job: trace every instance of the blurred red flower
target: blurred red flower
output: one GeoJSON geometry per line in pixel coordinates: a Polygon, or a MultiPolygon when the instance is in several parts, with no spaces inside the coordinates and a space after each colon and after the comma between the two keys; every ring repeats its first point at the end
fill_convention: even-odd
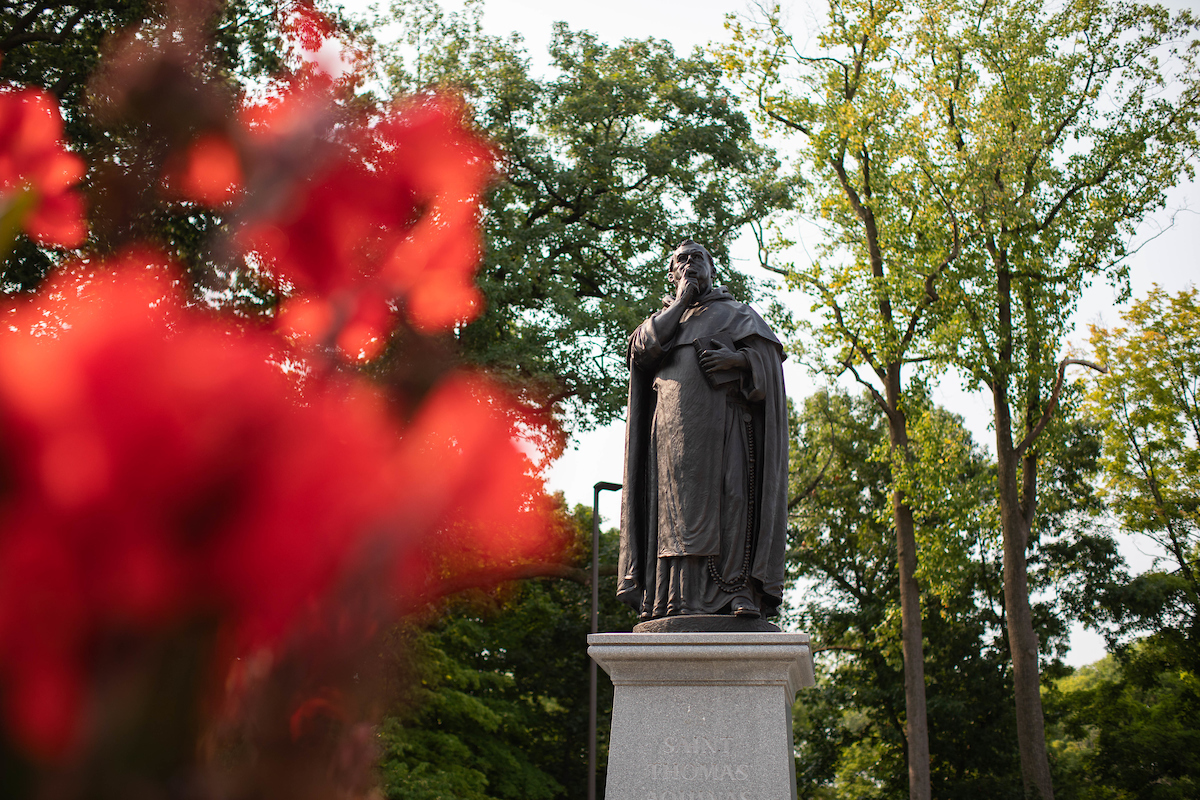
{"type": "Polygon", "coordinates": [[[184,308],[170,267],[147,253],[130,253],[112,270],[99,266],[62,275],[36,300],[12,310],[0,359],[0,436],[7,482],[0,503],[0,672],[7,718],[27,750],[47,758],[62,753],[76,739],[86,700],[88,657],[99,640],[122,632],[158,636],[192,619],[212,617],[234,625],[243,652],[276,642],[368,551],[386,553],[403,581],[376,588],[386,597],[425,596],[436,587],[436,575],[411,571],[414,564],[430,570],[467,541],[480,562],[530,557],[551,544],[538,501],[542,489],[513,440],[503,401],[476,377],[451,378],[426,400],[409,430],[400,429],[373,388],[336,378],[299,394],[275,365],[279,342],[184,308]]]}
{"type": "Polygon", "coordinates": [[[37,89],[1,88],[0,93],[0,215],[6,215],[18,204],[23,193],[29,192],[29,208],[22,208],[21,228],[39,244],[75,247],[82,244],[86,236],[83,199],[72,187],[85,175],[82,159],[65,149],[62,140],[63,124],[58,105],[49,94],[37,89]]]}
{"type": "Polygon", "coordinates": [[[243,177],[240,156],[232,143],[224,136],[214,133],[208,133],[200,136],[190,145],[181,164],[171,176],[176,189],[183,198],[209,207],[218,207],[232,199],[242,187],[243,177]]]}
{"type": "MultiPolygon", "coordinates": [[[[265,748],[288,742],[274,777],[296,774],[302,751],[332,727],[346,728],[335,771],[369,776],[370,707],[361,700],[355,664],[388,621],[433,598],[464,575],[482,582],[515,564],[554,557],[563,542],[540,481],[515,437],[538,426],[483,377],[456,370],[427,333],[443,333],[479,314],[482,299],[472,280],[481,252],[480,199],[495,170],[495,153],[470,129],[461,103],[442,97],[424,97],[374,116],[351,111],[349,98],[363,54],[329,47],[334,27],[304,2],[284,9],[283,32],[302,50],[347,68],[341,75],[308,63],[236,114],[237,96],[207,71],[208,22],[220,3],[169,2],[163,24],[149,23],[117,39],[89,88],[99,117],[159,137],[135,170],[114,176],[92,219],[98,230],[135,231],[124,218],[152,208],[144,185],[163,186],[169,197],[225,209],[228,227],[207,243],[221,267],[269,272],[284,298],[272,331],[197,310],[187,279],[160,253],[135,246],[109,259],[88,258],[53,277],[35,298],[0,308],[0,647],[0,721],[25,755],[111,776],[143,791],[146,765],[106,762],[102,742],[154,735],[150,717],[123,716],[131,690],[150,713],[164,704],[153,671],[206,652],[215,673],[191,678],[164,725],[186,728],[174,755],[181,764],[195,759],[201,726],[245,714],[265,748]],[[374,360],[390,345],[407,348],[378,385],[328,357],[332,346],[351,359],[374,360]]],[[[58,106],[36,90],[0,90],[0,222],[20,221],[41,244],[79,245],[85,236],[82,201],[71,187],[83,174],[82,162],[64,149],[58,106]]]]}
{"type": "MultiPolygon", "coordinates": [[[[355,358],[360,349],[353,345],[387,336],[386,302],[396,300],[411,323],[421,331],[443,331],[474,318],[481,310],[482,300],[472,278],[482,250],[479,226],[481,196],[495,169],[494,151],[463,125],[463,108],[451,99],[436,96],[395,109],[373,124],[362,119],[338,133],[337,143],[317,155],[320,162],[313,177],[269,211],[251,220],[242,238],[278,276],[294,285],[296,297],[309,306],[304,319],[318,319],[312,302],[340,303],[337,312],[325,311],[321,317],[358,325],[348,354],[355,358]]],[[[250,107],[245,113],[248,138],[260,148],[280,148],[297,130],[306,132],[326,109],[310,92],[296,92],[250,107]]],[[[298,330],[317,339],[322,332],[298,330]]]]}

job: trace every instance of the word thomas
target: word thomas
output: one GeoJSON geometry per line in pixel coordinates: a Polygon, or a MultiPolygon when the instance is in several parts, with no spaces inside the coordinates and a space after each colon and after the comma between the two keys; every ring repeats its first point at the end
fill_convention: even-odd
{"type": "Polygon", "coordinates": [[[749,780],[749,765],[743,764],[738,765],[726,764],[669,764],[655,763],[650,765],[651,780],[683,780],[687,781],[700,780],[722,781],[726,780],[743,781],[749,780]]]}

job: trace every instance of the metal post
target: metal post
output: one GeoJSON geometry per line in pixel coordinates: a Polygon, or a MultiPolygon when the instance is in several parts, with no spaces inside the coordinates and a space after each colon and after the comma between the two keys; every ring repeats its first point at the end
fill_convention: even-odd
{"type": "MultiPolygon", "coordinates": [[[[590,633],[598,633],[599,591],[599,495],[601,491],[620,491],[623,485],[609,482],[597,482],[594,486],[591,587],[592,592],[590,633]]],[[[597,663],[589,657],[589,686],[590,698],[589,711],[588,778],[587,800],[596,800],[597,736],[597,663]]]]}

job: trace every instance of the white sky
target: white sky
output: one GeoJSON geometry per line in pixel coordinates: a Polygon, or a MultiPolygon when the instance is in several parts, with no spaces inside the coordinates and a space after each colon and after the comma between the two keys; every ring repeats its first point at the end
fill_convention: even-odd
{"type": "MultiPolygon", "coordinates": [[[[652,37],[671,41],[678,55],[689,55],[694,47],[727,40],[724,22],[726,13],[744,13],[748,6],[744,0],[604,0],[600,2],[574,3],[557,0],[486,0],[483,23],[488,33],[503,36],[514,30],[522,34],[535,71],[542,71],[548,63],[547,52],[553,21],[565,21],[572,29],[592,31],[605,43],[652,37]]],[[[1134,298],[1144,296],[1153,282],[1172,292],[1200,280],[1200,186],[1193,184],[1172,190],[1167,210],[1145,225],[1146,240],[1175,219],[1175,225],[1147,244],[1130,260],[1134,298]]],[[[569,504],[592,504],[592,485],[599,481],[622,481],[623,423],[579,436],[575,446],[549,470],[549,488],[564,492],[569,504]]],[[[949,378],[934,392],[937,402],[964,416],[977,441],[990,447],[990,398],[965,392],[949,378]]],[[[1075,315],[1076,331],[1069,341],[1081,349],[1086,343],[1088,321],[1116,322],[1119,316],[1113,289],[1101,283],[1086,290],[1075,315]]],[[[812,10],[819,3],[783,2],[795,38],[805,41],[820,19],[812,10]]],[[[1101,637],[1082,631],[1073,632],[1070,664],[1090,663],[1104,654],[1101,637]]],[[[799,366],[790,363],[784,371],[790,395],[797,400],[813,392],[818,383],[799,366]]],[[[744,240],[733,252],[734,263],[762,281],[771,281],[773,276],[756,267],[752,242],[744,240]]],[[[603,492],[600,509],[606,525],[614,525],[619,517],[619,493],[603,492]]],[[[1126,558],[1145,569],[1151,557],[1138,551],[1146,546],[1130,541],[1122,544],[1126,558]]],[[[1170,0],[1165,4],[1176,9],[1197,7],[1197,2],[1170,0]]],[[[461,8],[461,0],[443,0],[447,11],[461,8]]],[[[361,8],[364,0],[353,0],[351,9],[361,8]]],[[[803,249],[793,258],[804,259],[803,249]]]]}

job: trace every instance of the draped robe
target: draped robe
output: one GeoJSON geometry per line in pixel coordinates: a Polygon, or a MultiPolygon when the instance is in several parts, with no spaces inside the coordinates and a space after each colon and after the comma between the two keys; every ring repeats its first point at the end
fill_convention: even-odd
{"type": "Polygon", "coordinates": [[[729,613],[732,599],[745,597],[758,605],[763,616],[773,616],[782,599],[786,539],[787,423],[782,371],[783,349],[775,335],[753,309],[733,299],[724,287],[715,287],[686,310],[673,337],[659,342],[651,317],[634,330],[629,346],[630,381],[618,585],[618,597],[636,610],[642,619],[689,614],[729,613]],[[726,335],[746,357],[750,368],[730,383],[714,387],[704,375],[693,340],[718,334],[726,335]]]}

